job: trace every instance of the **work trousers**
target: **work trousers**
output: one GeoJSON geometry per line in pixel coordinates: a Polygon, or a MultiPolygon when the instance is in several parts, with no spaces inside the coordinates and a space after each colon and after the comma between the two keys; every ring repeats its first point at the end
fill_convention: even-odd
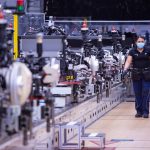
{"type": "Polygon", "coordinates": [[[143,79],[139,79],[141,80],[133,80],[133,86],[135,94],[135,106],[137,113],[142,115],[145,114],[149,114],[149,108],[150,92],[150,81],[146,81],[143,79]]]}

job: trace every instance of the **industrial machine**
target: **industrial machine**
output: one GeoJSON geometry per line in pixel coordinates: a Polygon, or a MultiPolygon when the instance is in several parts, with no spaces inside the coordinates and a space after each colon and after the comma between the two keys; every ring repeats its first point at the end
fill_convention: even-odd
{"type": "MultiPolygon", "coordinates": [[[[17,57],[14,61],[13,46],[12,38],[14,34],[13,30],[13,26],[8,26],[7,21],[3,16],[1,8],[0,13],[0,143],[2,143],[0,150],[5,147],[5,143],[13,137],[18,137],[15,139],[19,140],[19,134],[22,133],[23,137],[23,145],[26,145],[28,150],[33,149],[38,150],[34,147],[39,146],[36,140],[36,133],[35,128],[47,133],[51,148],[46,144],[47,150],[55,147],[64,146],[59,143],[61,139],[60,133],[64,130],[66,143],[77,134],[73,127],[78,129],[82,126],[84,131],[84,129],[99,118],[105,113],[117,105],[123,100],[124,92],[124,87],[122,87],[121,78],[122,70],[125,60],[126,54],[130,47],[126,47],[124,34],[113,29],[113,30],[104,34],[100,29],[93,29],[87,26],[87,22],[85,19],[79,32],[80,38],[74,33],[72,38],[71,36],[65,32],[64,26],[55,25],[51,16],[48,24],[41,24],[40,28],[36,26],[31,28],[22,35],[24,36],[19,36],[19,49],[17,52],[17,57]],[[80,47],[74,49],[71,44],[71,39],[76,40],[82,40],[80,47]],[[50,50],[58,50],[54,57],[52,56],[50,50]],[[103,44],[106,39],[111,43],[111,45],[103,44]],[[31,41],[31,46],[26,44],[26,40],[31,41]],[[43,124],[47,126],[41,127],[47,130],[42,130],[39,126],[43,124]],[[73,128],[67,130],[68,126],[73,128]],[[76,106],[76,111],[74,106],[76,106]]],[[[102,145],[104,149],[105,134],[97,134],[99,135],[93,139],[99,138],[103,139],[102,145]]],[[[83,134],[78,136],[82,139],[87,140],[86,134],[82,131],[83,134]]],[[[84,146],[84,140],[83,143],[78,143],[78,147],[84,146]]],[[[23,19],[22,15],[19,19],[23,19]]]]}
{"type": "Polygon", "coordinates": [[[21,111],[23,106],[28,100],[29,95],[31,91],[32,83],[32,74],[28,68],[27,69],[26,65],[20,62],[14,62],[13,58],[13,54],[11,50],[12,48],[12,29],[7,27],[7,21],[4,17],[2,8],[1,7],[0,14],[0,54],[0,76],[1,80],[0,85],[0,92],[1,94],[0,103],[1,113],[0,120],[1,129],[0,127],[1,133],[1,137],[5,137],[5,135],[11,135],[18,132],[19,130],[19,116],[21,115],[21,111]]]}

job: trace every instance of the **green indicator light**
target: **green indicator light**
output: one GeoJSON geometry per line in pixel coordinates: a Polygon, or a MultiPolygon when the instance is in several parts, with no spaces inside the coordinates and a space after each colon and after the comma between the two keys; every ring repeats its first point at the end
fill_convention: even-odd
{"type": "Polygon", "coordinates": [[[23,11],[24,9],[25,8],[21,5],[22,6],[18,6],[18,11],[23,11]]]}

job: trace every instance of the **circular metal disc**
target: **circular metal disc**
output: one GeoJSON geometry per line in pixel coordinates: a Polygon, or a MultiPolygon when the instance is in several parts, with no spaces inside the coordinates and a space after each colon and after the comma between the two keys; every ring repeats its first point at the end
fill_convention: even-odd
{"type": "Polygon", "coordinates": [[[22,105],[26,102],[31,91],[32,83],[32,74],[28,68],[27,68],[25,64],[19,62],[15,62],[11,67],[10,79],[9,84],[10,89],[11,103],[14,105],[22,105]]]}

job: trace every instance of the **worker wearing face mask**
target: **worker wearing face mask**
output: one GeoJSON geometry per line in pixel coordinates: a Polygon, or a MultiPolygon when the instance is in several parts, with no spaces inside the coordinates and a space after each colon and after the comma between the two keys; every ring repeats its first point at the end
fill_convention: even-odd
{"type": "Polygon", "coordinates": [[[132,64],[133,70],[132,68],[132,73],[133,87],[135,95],[135,103],[136,113],[135,117],[140,118],[138,117],[148,118],[149,116],[149,109],[150,91],[150,49],[147,49],[145,46],[145,41],[144,37],[140,36],[138,36],[136,42],[136,47],[132,49],[129,53],[124,67],[123,76],[125,76],[130,65],[132,64]]]}

